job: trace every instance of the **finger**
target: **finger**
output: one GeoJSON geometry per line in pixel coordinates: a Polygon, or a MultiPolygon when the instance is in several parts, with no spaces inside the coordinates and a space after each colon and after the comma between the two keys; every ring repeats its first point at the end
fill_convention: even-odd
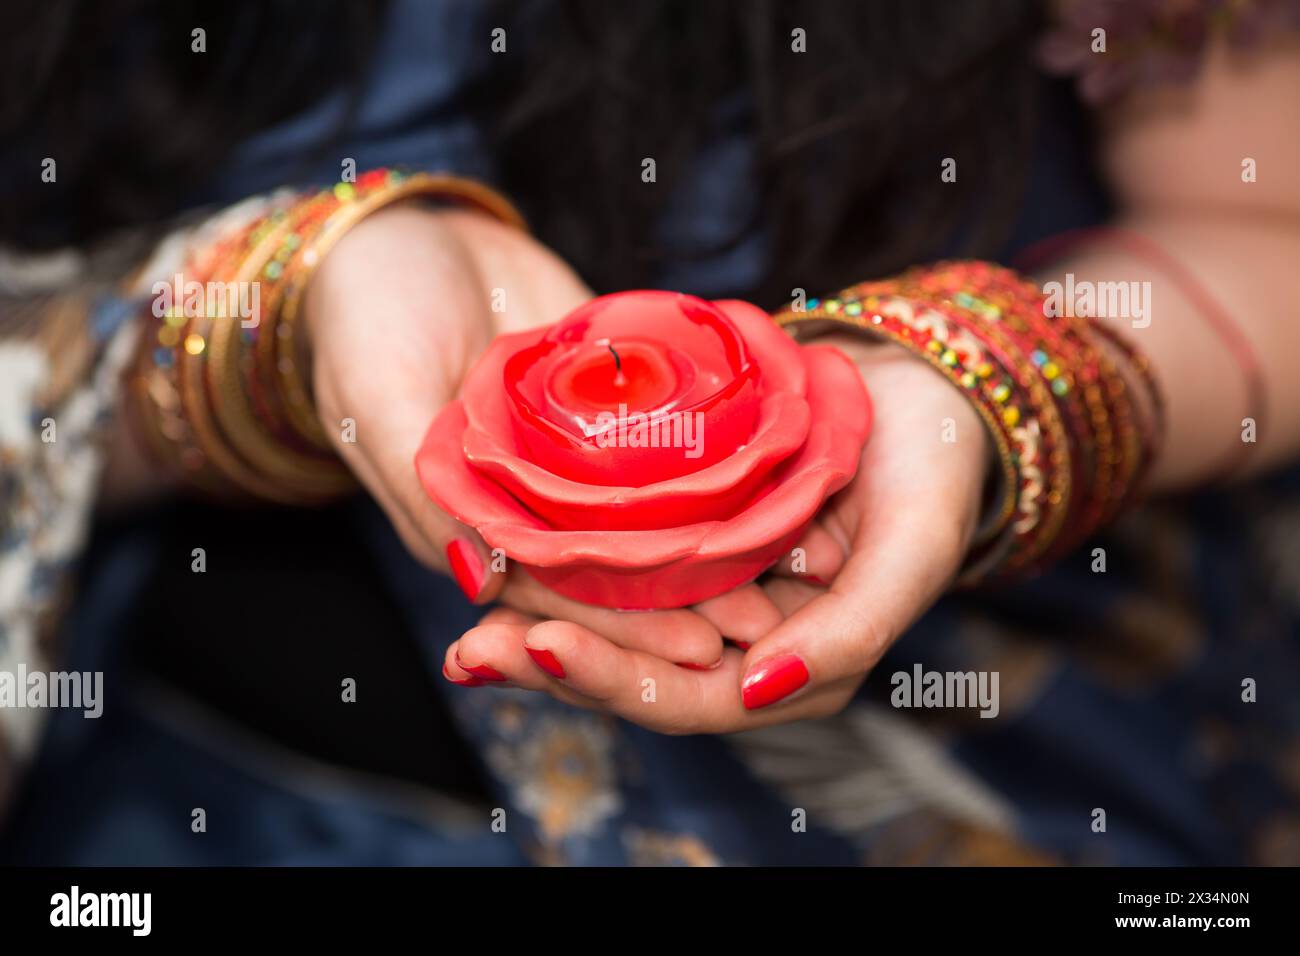
{"type": "Polygon", "coordinates": [[[376,500],[411,553],[425,565],[450,574],[471,603],[484,604],[495,599],[504,585],[506,575],[499,571],[505,562],[495,560],[488,546],[474,530],[460,523],[437,507],[419,485],[415,470],[408,460],[406,470],[395,475],[391,470],[393,463],[376,463],[371,444],[393,440],[384,434],[363,444],[359,436],[367,433],[358,427],[358,442],[345,443],[340,446],[345,461],[376,500]]]}
{"type": "Polygon", "coordinates": [[[589,708],[599,705],[551,679],[529,654],[524,645],[524,637],[535,621],[522,616],[512,619],[493,612],[449,647],[443,669],[450,679],[464,675],[475,679],[477,683],[466,686],[511,686],[548,693],[566,703],[589,708]],[[490,674],[498,675],[494,680],[490,674]]]}
{"type": "Polygon", "coordinates": [[[739,690],[742,654],[735,650],[727,651],[720,667],[706,673],[677,667],[654,656],[617,647],[589,631],[569,622],[547,621],[530,628],[524,642],[535,657],[544,653],[553,695],[565,689],[598,708],[655,731],[668,734],[729,733],[807,717],[823,716],[842,708],[856,685],[845,681],[812,690],[773,710],[748,710],[743,704],[739,690]]]}
{"type": "Polygon", "coordinates": [[[571,621],[600,635],[617,646],[652,654],[672,663],[706,668],[711,667],[722,657],[723,643],[717,627],[703,616],[687,608],[653,611],[618,611],[577,602],[546,588],[526,573],[514,575],[502,599],[513,607],[541,619],[571,621]]]}
{"type": "Polygon", "coordinates": [[[759,709],[778,704],[796,692],[864,675],[891,644],[946,587],[962,555],[964,540],[961,524],[944,520],[921,521],[903,508],[873,507],[863,523],[857,548],[829,590],[814,597],[747,651],[741,689],[746,708],[759,709]]]}
{"type": "Polygon", "coordinates": [[[693,610],[710,623],[726,638],[735,641],[751,643],[764,636],[781,623],[785,616],[758,585],[752,583],[694,605],[693,610]]]}
{"type": "Polygon", "coordinates": [[[492,668],[483,665],[473,670],[459,663],[458,643],[454,643],[445,654],[442,672],[444,679],[459,686],[476,687],[491,683],[496,683],[502,686],[508,686],[506,677],[492,668]],[[488,676],[479,676],[484,670],[488,671],[488,676]]]}
{"type": "Polygon", "coordinates": [[[564,687],[600,704],[603,710],[663,733],[691,733],[726,724],[743,715],[737,690],[739,652],[725,654],[721,665],[710,671],[700,671],[679,667],[656,656],[612,644],[586,628],[564,621],[545,621],[530,629],[523,643],[554,685],[564,687]]]}
{"type": "Polygon", "coordinates": [[[487,683],[506,685],[510,683],[510,677],[492,660],[502,655],[497,654],[494,639],[464,640],[467,636],[477,633],[492,634],[500,631],[502,640],[509,642],[510,628],[522,628],[520,635],[537,621],[506,608],[495,608],[482,618],[477,626],[451,645],[446,652],[443,670],[444,677],[453,682],[468,686],[477,686],[487,683]]]}
{"type": "Polygon", "coordinates": [[[789,555],[783,557],[770,569],[772,574],[785,577],[804,578],[822,586],[828,585],[841,570],[849,554],[848,540],[839,538],[821,521],[817,520],[808,527],[789,555]]]}
{"type": "Polygon", "coordinates": [[[425,566],[445,571],[444,559],[415,523],[402,502],[395,498],[373,467],[361,454],[346,462],[387,517],[408,551],[425,566]]]}
{"type": "Polygon", "coordinates": [[[795,614],[817,596],[825,593],[828,589],[805,582],[776,577],[764,581],[763,590],[781,614],[783,620],[795,614]]]}
{"type": "Polygon", "coordinates": [[[468,600],[475,604],[485,604],[497,599],[506,583],[508,566],[503,554],[495,554],[475,530],[463,524],[441,510],[428,496],[416,478],[412,457],[407,463],[410,474],[401,479],[403,487],[394,494],[403,504],[418,532],[429,540],[433,549],[443,557],[438,566],[452,576],[468,600]]]}
{"type": "Polygon", "coordinates": [[[491,550],[475,530],[460,523],[436,505],[421,486],[413,460],[434,411],[426,400],[418,401],[403,398],[417,388],[410,381],[403,390],[400,377],[393,376],[390,392],[379,405],[385,413],[364,417],[357,412],[356,440],[339,445],[347,462],[370,489],[392,522],[414,530],[414,537],[423,541],[413,553],[428,565],[451,575],[469,601],[480,605],[496,599],[505,582],[504,561],[494,561],[491,550]]]}

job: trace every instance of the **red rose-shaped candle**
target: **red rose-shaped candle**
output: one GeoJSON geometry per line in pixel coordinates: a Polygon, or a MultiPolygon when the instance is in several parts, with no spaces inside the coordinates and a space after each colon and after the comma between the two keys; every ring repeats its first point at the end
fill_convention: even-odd
{"type": "Polygon", "coordinates": [[[752,397],[758,371],[738,330],[725,313],[703,300],[665,293],[625,293],[594,299],[548,330],[540,343],[511,355],[504,367],[504,385],[515,417],[519,442],[535,463],[570,478],[600,484],[627,484],[630,475],[643,484],[679,476],[717,461],[747,437],[757,414],[752,397]],[[692,439],[687,455],[680,449],[686,437],[692,439]],[[707,430],[709,445],[702,443],[707,430]]]}
{"type": "Polygon", "coordinates": [[[870,403],[859,375],[849,359],[831,348],[798,346],[754,306],[738,302],[711,303],[681,294],[645,290],[596,298],[553,326],[497,338],[467,375],[460,397],[437,415],[415,459],[425,489],[435,501],[560,594],[591,603],[625,609],[672,607],[695,603],[753,579],[793,545],[824,500],[851,479],[870,426],[870,403]]]}

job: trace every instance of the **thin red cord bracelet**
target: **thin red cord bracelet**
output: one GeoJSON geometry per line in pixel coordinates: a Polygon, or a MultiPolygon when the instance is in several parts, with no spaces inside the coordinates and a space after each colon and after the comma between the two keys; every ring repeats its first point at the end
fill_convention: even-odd
{"type": "MultiPolygon", "coordinates": [[[[1071,230],[1037,243],[1017,257],[1016,266],[1021,272],[1035,272],[1049,262],[1060,260],[1067,252],[1101,241],[1111,241],[1136,258],[1151,262],[1174,282],[1204,317],[1232,356],[1245,378],[1247,393],[1247,411],[1252,411],[1257,430],[1262,429],[1266,416],[1268,399],[1259,361],[1252,345],[1224,307],[1184,265],[1148,237],[1116,227],[1100,226],[1071,230]]],[[[1213,474],[1213,480],[1226,480],[1241,467],[1250,450],[1244,441],[1213,474]]]]}

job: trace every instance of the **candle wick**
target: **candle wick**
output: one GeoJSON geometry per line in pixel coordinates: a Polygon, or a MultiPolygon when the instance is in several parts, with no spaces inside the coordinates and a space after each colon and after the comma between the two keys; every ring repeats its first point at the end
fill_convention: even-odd
{"type": "Polygon", "coordinates": [[[620,387],[626,386],[626,378],[622,372],[621,367],[621,358],[610,342],[606,342],[606,346],[613,356],[616,364],[616,373],[614,377],[614,385],[620,387]]]}

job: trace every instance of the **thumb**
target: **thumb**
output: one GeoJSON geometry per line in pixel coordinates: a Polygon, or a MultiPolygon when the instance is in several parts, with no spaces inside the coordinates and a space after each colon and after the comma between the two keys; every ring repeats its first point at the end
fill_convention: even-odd
{"type": "Polygon", "coordinates": [[[870,526],[830,589],[808,602],[746,651],[741,681],[742,700],[747,709],[754,710],[781,702],[797,692],[861,677],[875,665],[887,649],[944,590],[960,561],[962,544],[959,533],[950,533],[942,523],[928,528],[906,527],[904,522],[893,521],[870,526]]]}
{"type": "Polygon", "coordinates": [[[494,600],[504,586],[506,564],[502,555],[496,554],[474,529],[457,520],[438,506],[426,491],[418,475],[413,448],[418,448],[428,414],[426,404],[389,402],[386,415],[370,415],[364,424],[366,440],[338,445],[339,453],[387,516],[410,553],[427,566],[449,573],[470,601],[479,605],[494,600]]]}
{"type": "Polygon", "coordinates": [[[477,532],[442,510],[426,493],[411,467],[409,475],[386,473],[362,454],[345,454],[345,458],[387,516],[404,545],[422,564],[451,575],[471,603],[482,604],[495,600],[504,585],[507,565],[503,554],[490,548],[477,532]]]}
{"type": "Polygon", "coordinates": [[[492,549],[475,530],[444,511],[428,494],[419,478],[418,465],[402,476],[402,492],[396,496],[401,503],[398,508],[399,515],[389,514],[401,534],[405,523],[414,533],[408,545],[418,557],[426,553],[425,563],[446,570],[472,604],[485,604],[495,600],[504,586],[508,564],[502,551],[492,549]]]}
{"type": "Polygon", "coordinates": [[[496,598],[504,585],[506,577],[506,562],[502,553],[493,551],[475,531],[457,522],[449,521],[453,528],[453,533],[447,542],[444,550],[449,572],[469,600],[476,604],[488,603],[496,598]]]}

